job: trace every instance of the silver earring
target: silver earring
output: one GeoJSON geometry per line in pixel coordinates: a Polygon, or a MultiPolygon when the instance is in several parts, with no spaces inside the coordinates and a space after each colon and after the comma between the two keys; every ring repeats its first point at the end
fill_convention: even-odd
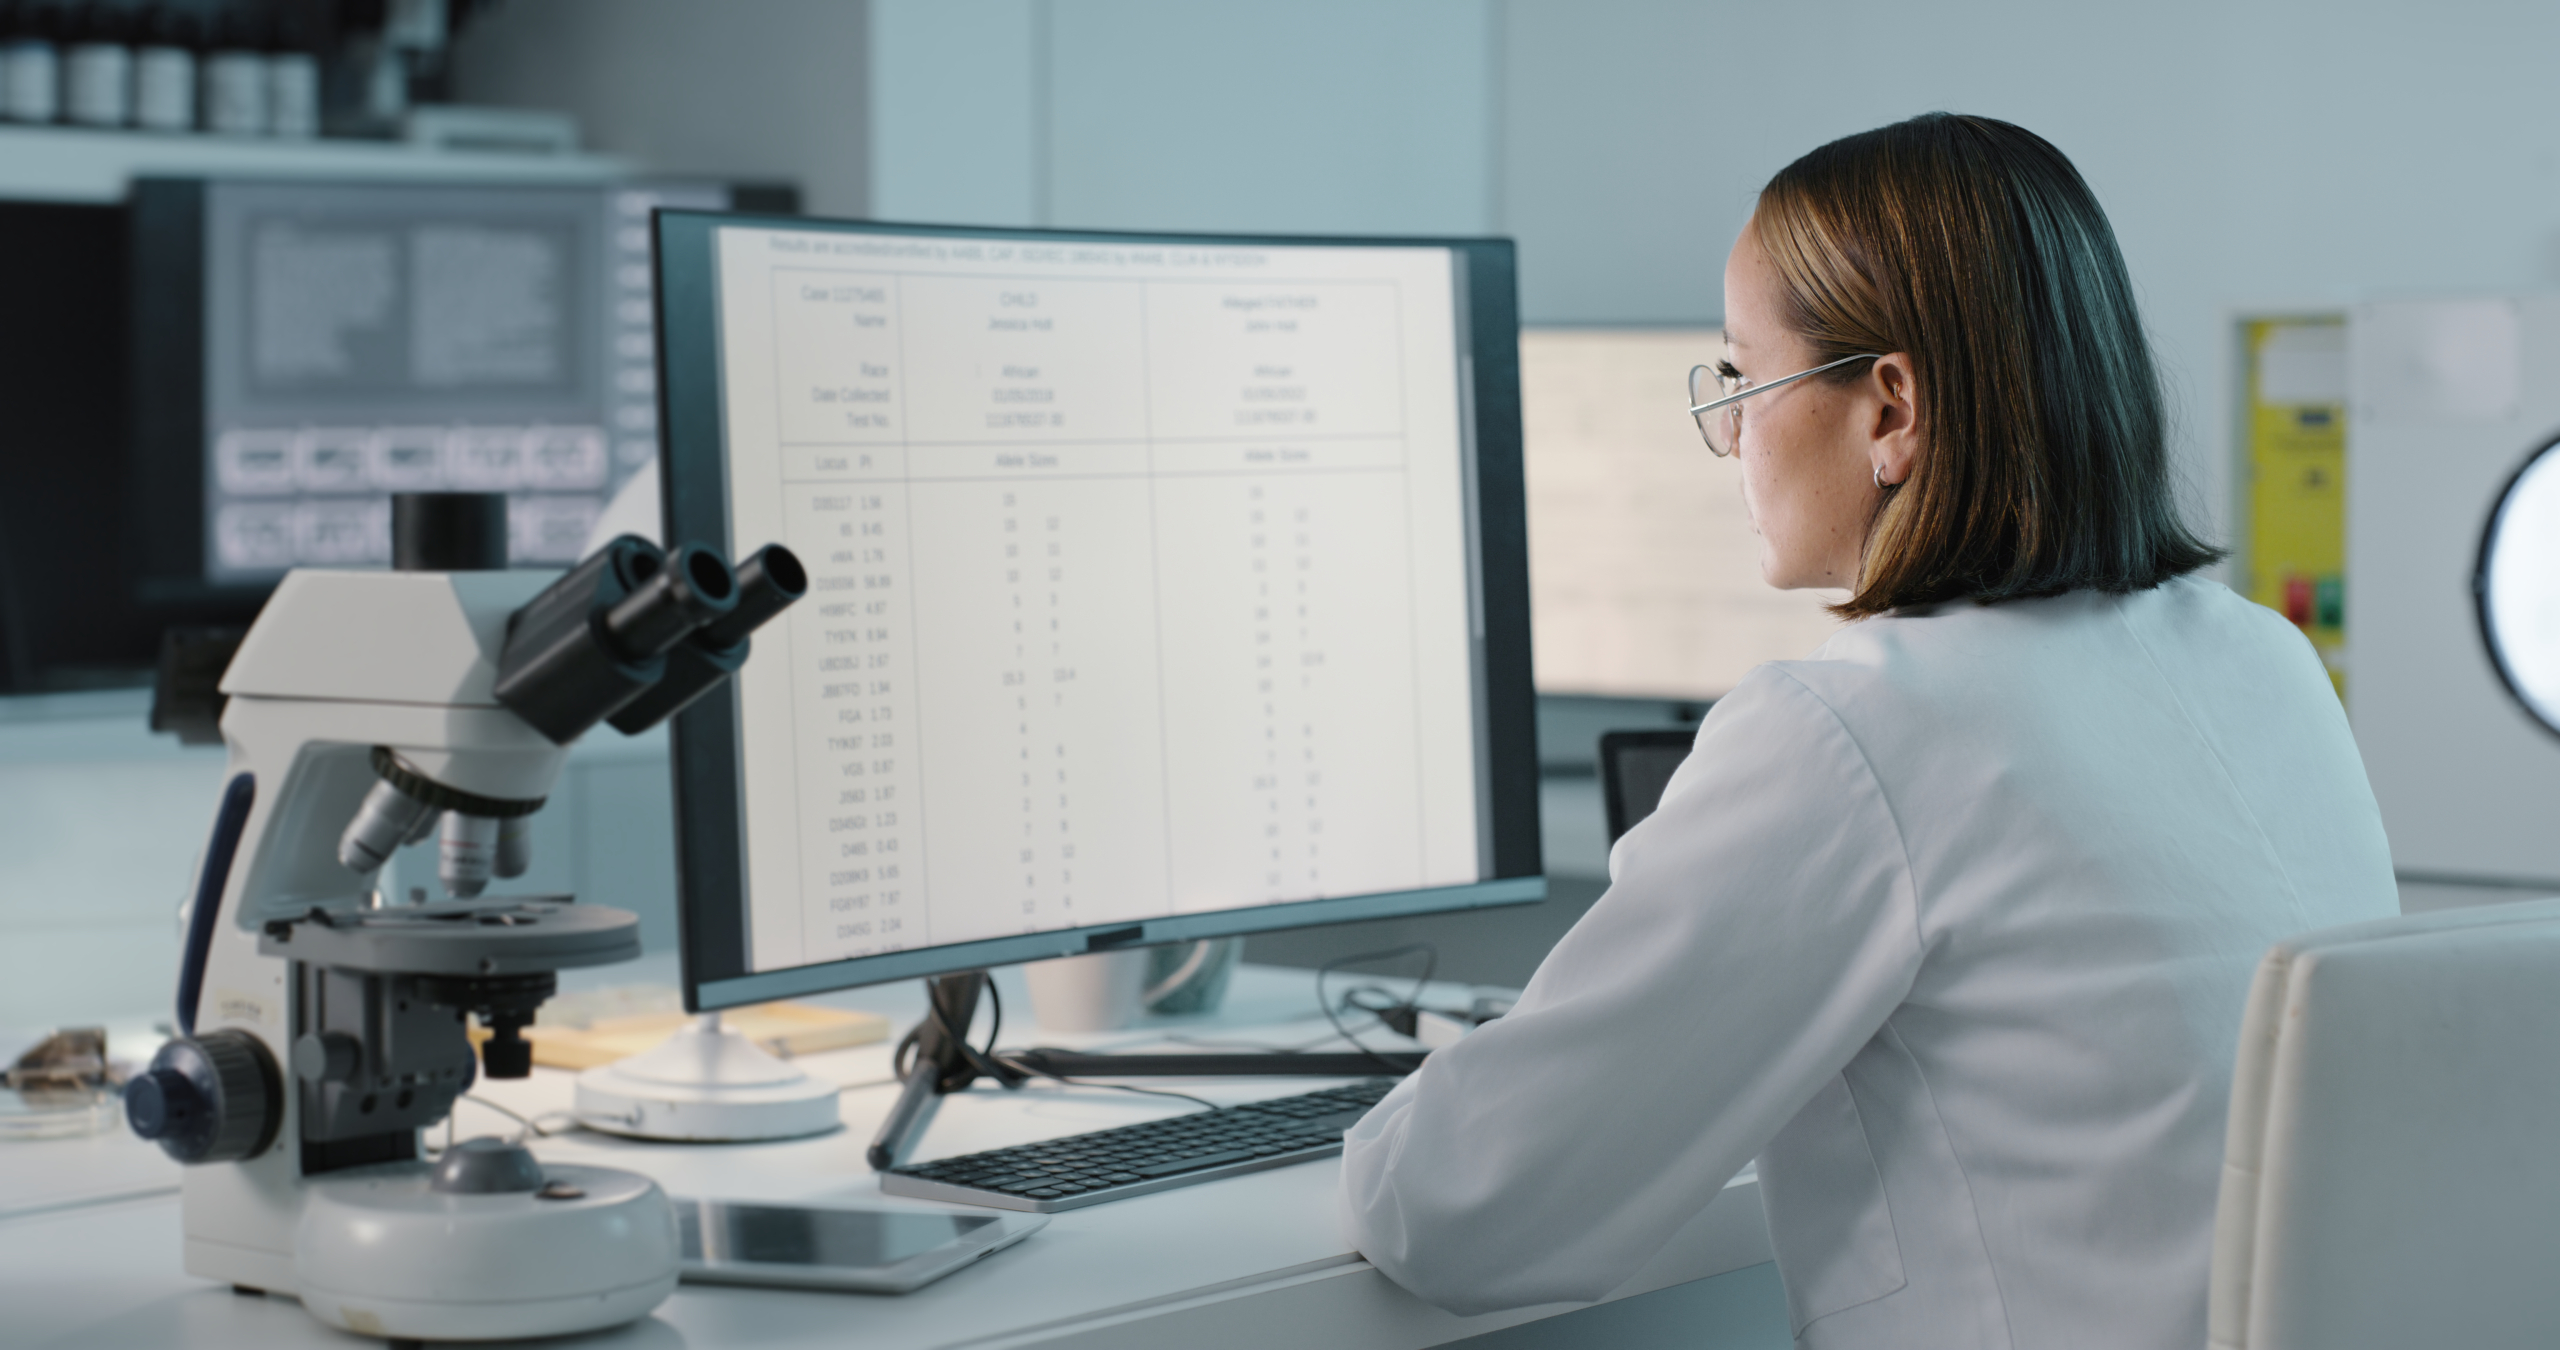
{"type": "Polygon", "coordinates": [[[1873,475],[1874,484],[1877,490],[1882,491],[1887,490],[1891,485],[1884,484],[1881,478],[1881,465],[1874,466],[1873,475]]]}

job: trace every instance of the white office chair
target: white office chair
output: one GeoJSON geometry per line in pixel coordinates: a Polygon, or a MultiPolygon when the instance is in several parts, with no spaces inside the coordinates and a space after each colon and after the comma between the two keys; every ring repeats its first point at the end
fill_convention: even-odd
{"type": "Polygon", "coordinates": [[[2560,1345],[2560,900],[2542,900],[2405,917],[2317,931],[2278,944],[2261,962],[2249,997],[2237,1059],[2211,1278],[2208,1337],[2213,1350],[2401,1350],[2421,1346],[2499,1347],[2560,1345]]]}

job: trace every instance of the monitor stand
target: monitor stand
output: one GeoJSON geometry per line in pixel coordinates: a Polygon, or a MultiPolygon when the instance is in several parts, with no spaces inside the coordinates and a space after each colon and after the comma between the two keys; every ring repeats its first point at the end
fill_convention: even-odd
{"type": "Polygon", "coordinates": [[[965,1037],[988,977],[982,969],[927,979],[930,1012],[899,1047],[902,1055],[912,1043],[914,1056],[899,1097],[866,1153],[872,1168],[883,1172],[903,1162],[915,1139],[927,1128],[941,1096],[964,1089],[983,1075],[1015,1088],[1032,1076],[1060,1078],[1287,1076],[1354,1078],[1413,1072],[1425,1058],[1423,1052],[1308,1053],[1266,1052],[1107,1054],[1041,1049],[991,1056],[967,1044],[965,1037]]]}

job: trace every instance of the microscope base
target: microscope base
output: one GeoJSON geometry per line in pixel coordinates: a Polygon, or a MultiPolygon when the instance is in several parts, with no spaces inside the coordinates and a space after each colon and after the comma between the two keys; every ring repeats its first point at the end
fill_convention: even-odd
{"type": "Polygon", "coordinates": [[[575,1114],[586,1128],[637,1138],[701,1142],[768,1140],[817,1134],[839,1127],[838,1086],[807,1074],[733,1030],[721,1027],[716,1014],[698,1019],[653,1050],[581,1073],[576,1085],[575,1114]]]}
{"type": "Polygon", "coordinates": [[[674,1208],[662,1189],[646,1177],[616,1169],[565,1165],[547,1166],[544,1193],[451,1194],[434,1190],[428,1163],[403,1163],[351,1171],[308,1182],[295,1259],[301,1302],[320,1321],[359,1334],[405,1340],[495,1340],[557,1335],[613,1327],[645,1316],[675,1290],[681,1248],[674,1208]]]}

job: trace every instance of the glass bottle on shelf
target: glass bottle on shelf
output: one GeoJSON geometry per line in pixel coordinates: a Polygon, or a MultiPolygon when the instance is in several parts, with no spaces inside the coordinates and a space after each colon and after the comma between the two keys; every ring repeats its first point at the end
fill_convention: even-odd
{"type": "Polygon", "coordinates": [[[185,132],[194,129],[197,109],[198,66],[202,44],[202,24],[191,11],[155,5],[145,10],[137,26],[135,68],[135,123],[142,129],[165,132],[185,132]]]}
{"type": "Polygon", "coordinates": [[[268,133],[269,95],[263,25],[257,17],[237,9],[226,9],[214,20],[208,52],[201,67],[203,129],[213,134],[259,137],[268,133]]]}
{"type": "Polygon", "coordinates": [[[66,120],[79,125],[102,128],[122,128],[133,118],[133,63],[131,14],[122,7],[91,0],[78,11],[69,28],[67,52],[63,60],[66,120]]]}
{"type": "Polygon", "coordinates": [[[304,24],[288,11],[273,25],[267,58],[268,132],[278,138],[309,139],[320,134],[321,71],[316,45],[304,24]]]}
{"type": "Polygon", "coordinates": [[[64,15],[57,4],[35,3],[20,6],[0,54],[0,64],[5,64],[5,117],[14,122],[44,124],[58,120],[60,113],[60,57],[64,15]]]}

